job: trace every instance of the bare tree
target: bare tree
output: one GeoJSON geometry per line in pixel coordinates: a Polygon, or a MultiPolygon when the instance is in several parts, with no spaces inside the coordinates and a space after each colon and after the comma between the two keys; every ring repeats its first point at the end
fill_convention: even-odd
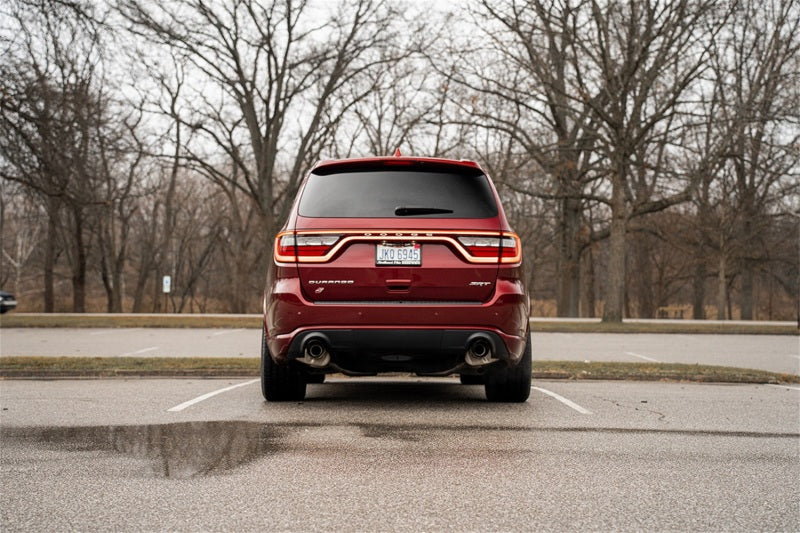
{"type": "Polygon", "coordinates": [[[138,173],[146,156],[146,151],[136,132],[141,116],[141,111],[134,108],[126,116],[121,112],[109,117],[104,127],[98,130],[95,141],[98,158],[98,202],[97,217],[98,223],[96,228],[100,258],[101,277],[107,296],[107,312],[123,312],[123,274],[129,257],[128,248],[133,218],[139,207],[138,199],[143,194],[144,186],[138,173]]]}
{"type": "MultiPolygon", "coordinates": [[[[348,136],[351,140],[341,151],[344,158],[366,148],[366,153],[370,155],[389,155],[399,148],[405,153],[433,155],[426,150],[425,142],[427,139],[426,130],[436,118],[434,114],[440,102],[430,92],[428,88],[431,73],[427,64],[421,60],[398,63],[392,63],[384,65],[365,76],[362,83],[369,88],[367,96],[363,98],[356,96],[357,102],[353,107],[355,125],[353,134],[348,136]]],[[[352,87],[354,91],[363,91],[361,87],[352,87]]],[[[337,142],[342,145],[342,139],[337,142]]]]}
{"type": "Polygon", "coordinates": [[[800,102],[798,67],[800,63],[800,5],[796,2],[769,2],[765,4],[746,1],[737,3],[723,31],[711,42],[707,88],[697,105],[698,114],[703,120],[697,136],[690,136],[687,145],[695,146],[694,167],[700,180],[695,200],[697,206],[693,232],[696,242],[695,316],[700,316],[704,298],[703,278],[715,272],[717,319],[730,318],[732,305],[730,294],[734,281],[739,278],[739,306],[742,319],[752,319],[754,315],[754,280],[756,271],[774,255],[766,245],[764,237],[787,210],[781,204],[784,198],[796,197],[800,188],[797,169],[800,161],[798,125],[800,102]]]}
{"type": "Polygon", "coordinates": [[[358,0],[337,3],[334,11],[327,14],[312,8],[307,1],[262,3],[254,0],[243,0],[213,5],[199,0],[183,0],[167,5],[137,0],[121,0],[119,10],[130,23],[132,30],[186,58],[199,77],[191,85],[203,88],[185,96],[192,105],[177,116],[183,126],[195,132],[195,143],[185,145],[185,160],[213,180],[237,188],[250,197],[261,215],[267,240],[276,230],[276,221],[285,217],[302,173],[319,154],[344,113],[369,93],[369,86],[356,95],[348,91],[355,79],[379,65],[395,61],[399,53],[391,46],[395,31],[388,1],[358,0]],[[208,151],[209,145],[224,154],[224,161],[208,151]],[[229,172],[228,160],[238,168],[234,174],[229,172]]]}
{"type": "Polygon", "coordinates": [[[4,60],[0,67],[0,78],[3,84],[0,102],[0,148],[4,162],[0,169],[3,178],[17,182],[37,192],[43,201],[48,218],[44,272],[45,311],[54,310],[53,274],[58,234],[61,229],[67,229],[67,244],[64,249],[72,267],[73,311],[84,311],[90,235],[87,225],[89,206],[94,203],[95,156],[93,139],[102,117],[105,103],[102,89],[99,85],[99,35],[87,22],[80,12],[73,9],[57,9],[48,1],[36,2],[19,0],[7,5],[6,14],[12,26],[3,32],[4,60]]]}
{"type": "Polygon", "coordinates": [[[706,43],[723,21],[715,19],[714,4],[710,2],[672,2],[667,4],[633,1],[627,4],[611,4],[604,9],[593,2],[586,34],[579,42],[583,53],[572,60],[576,70],[576,95],[588,102],[600,122],[598,147],[603,155],[611,219],[609,229],[609,259],[603,320],[621,321],[626,281],[626,238],[629,221],[633,218],[688,200],[695,185],[693,176],[676,190],[669,165],[664,164],[671,154],[666,150],[675,139],[675,119],[681,112],[688,113],[687,93],[704,69],[707,61],[706,43]]]}
{"type": "MultiPolygon", "coordinates": [[[[483,7],[510,32],[517,36],[515,47],[525,51],[512,65],[535,65],[537,87],[528,86],[527,93],[516,91],[514,97],[536,117],[547,118],[555,140],[548,154],[570,154],[559,166],[567,169],[567,181],[559,177],[554,183],[563,185],[553,190],[555,197],[595,200],[606,204],[610,211],[610,224],[595,237],[609,236],[609,257],[603,320],[620,321],[623,315],[626,274],[626,242],[629,220],[690,199],[693,181],[676,186],[676,176],[668,163],[674,153],[680,113],[688,113],[687,93],[707,65],[706,42],[722,25],[713,2],[688,0],[666,3],[638,0],[606,4],[593,1],[561,4],[508,0],[502,12],[486,1],[483,7]],[[598,177],[603,185],[592,194],[585,189],[598,177]]],[[[553,175],[553,164],[540,157],[543,168],[553,175]]],[[[525,76],[512,80],[515,87],[525,87],[525,76]]],[[[538,139],[530,145],[542,147],[538,139]]]]}
{"type": "Polygon", "coordinates": [[[16,294],[19,294],[22,287],[23,272],[31,270],[29,264],[34,253],[40,243],[42,226],[40,222],[40,212],[38,204],[30,198],[30,194],[16,184],[8,182],[0,182],[0,249],[2,253],[2,259],[0,263],[0,286],[5,287],[11,286],[16,294]],[[10,265],[10,269],[5,268],[6,263],[10,265]]]}
{"type": "Polygon", "coordinates": [[[800,59],[800,4],[796,2],[763,2],[746,1],[739,5],[715,64],[720,85],[721,113],[714,117],[727,125],[729,143],[726,159],[732,167],[733,189],[736,199],[738,261],[741,272],[740,309],[742,319],[753,319],[753,286],[756,267],[766,257],[761,238],[776,214],[771,208],[776,198],[800,193],[800,174],[798,170],[800,138],[797,127],[800,122],[800,100],[798,91],[800,59]]]}
{"type": "Polygon", "coordinates": [[[459,69],[465,74],[457,77],[457,81],[482,97],[462,100],[462,108],[468,110],[467,120],[482,127],[496,130],[510,137],[536,165],[537,174],[549,178],[549,182],[529,175],[525,181],[515,180],[506,183],[521,192],[557,202],[558,297],[558,316],[579,316],[580,254],[587,244],[582,227],[582,216],[588,185],[598,177],[594,170],[598,160],[595,151],[597,121],[588,103],[570,97],[575,75],[570,58],[577,53],[574,33],[570,27],[579,8],[545,2],[508,0],[500,2],[482,1],[475,24],[483,30],[487,40],[486,45],[470,49],[459,60],[459,69]]]}

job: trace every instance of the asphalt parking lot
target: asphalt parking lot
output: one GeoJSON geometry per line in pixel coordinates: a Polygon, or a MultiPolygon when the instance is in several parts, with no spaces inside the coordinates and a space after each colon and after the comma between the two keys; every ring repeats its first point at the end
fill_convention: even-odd
{"type": "Polygon", "coordinates": [[[335,530],[356,531],[483,530],[725,530],[798,531],[800,526],[800,390],[798,386],[536,381],[528,403],[509,405],[485,403],[481,387],[460,385],[455,379],[394,378],[344,379],[310,387],[306,402],[266,405],[254,380],[197,379],[0,381],[2,452],[0,456],[0,527],[3,531],[58,530],[335,530]]]}

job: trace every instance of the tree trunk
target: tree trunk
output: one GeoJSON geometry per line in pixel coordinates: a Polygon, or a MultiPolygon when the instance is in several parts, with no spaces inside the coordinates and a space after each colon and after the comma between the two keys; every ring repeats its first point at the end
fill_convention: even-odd
{"type": "Polygon", "coordinates": [[[595,281],[594,254],[592,246],[589,246],[584,257],[585,272],[584,275],[584,306],[581,314],[583,317],[594,318],[596,314],[595,281]]]}
{"type": "Polygon", "coordinates": [[[108,277],[107,291],[110,287],[108,294],[108,313],[121,313],[123,293],[122,280],[122,270],[124,269],[129,223],[122,208],[119,208],[119,219],[115,221],[115,213],[113,209],[109,209],[107,213],[107,223],[109,227],[104,234],[107,242],[100,248],[108,258],[103,260],[103,266],[108,277]]]}
{"type": "Polygon", "coordinates": [[[726,320],[727,298],[727,282],[726,261],[725,254],[721,253],[719,260],[717,283],[717,320],[726,320]]]}
{"type": "Polygon", "coordinates": [[[692,302],[693,312],[693,319],[698,320],[703,320],[706,318],[705,313],[705,285],[707,274],[705,263],[701,260],[696,266],[694,272],[692,288],[693,292],[693,298],[692,302]]]}
{"type": "Polygon", "coordinates": [[[74,225],[74,235],[75,255],[73,267],[72,283],[73,291],[73,312],[78,313],[84,313],[86,310],[85,302],[86,294],[86,283],[87,261],[86,250],[83,232],[83,213],[81,213],[80,207],[73,207],[74,225]]]}
{"type": "Polygon", "coordinates": [[[732,289],[734,282],[735,276],[729,279],[726,288],[727,315],[731,321],[734,319],[733,306],[732,289]]]}
{"type": "MultiPolygon", "coordinates": [[[[162,312],[162,307],[161,309],[162,301],[162,275],[160,272],[156,272],[156,274],[153,285],[153,290],[152,297],[153,295],[152,312],[157,313],[162,312]]],[[[165,309],[163,312],[167,312],[165,309]]]]}
{"type": "Polygon", "coordinates": [[[634,262],[636,272],[631,274],[637,279],[636,289],[637,313],[639,318],[655,318],[656,311],[655,296],[653,289],[655,284],[652,278],[653,268],[650,251],[640,237],[638,245],[633,248],[635,249],[634,262]]]}
{"type": "Polygon", "coordinates": [[[562,201],[562,209],[559,232],[560,243],[559,252],[559,293],[557,301],[557,316],[562,317],[579,317],[580,287],[580,245],[579,241],[581,222],[581,209],[580,200],[569,198],[562,201]]]}
{"type": "Polygon", "coordinates": [[[57,237],[56,233],[57,223],[57,210],[51,205],[48,215],[48,220],[47,239],[45,248],[44,269],[44,311],[47,313],[53,313],[55,309],[54,282],[54,276],[55,258],[57,237]]]}
{"type": "Polygon", "coordinates": [[[138,273],[134,290],[134,295],[132,311],[134,313],[138,313],[142,312],[143,306],[143,301],[146,283],[149,276],[150,271],[149,269],[145,270],[141,268],[138,273]]]}
{"type": "Polygon", "coordinates": [[[628,220],[622,180],[622,176],[615,176],[612,193],[612,210],[611,221],[605,294],[605,301],[602,321],[607,322],[621,322],[623,318],[623,312],[625,292],[626,272],[626,236],[628,220]]]}
{"type": "Polygon", "coordinates": [[[112,313],[123,313],[122,304],[123,289],[122,284],[122,275],[120,271],[116,268],[112,269],[112,283],[115,289],[113,296],[112,305],[112,313]]]}
{"type": "Polygon", "coordinates": [[[751,259],[744,259],[743,263],[741,283],[740,294],[740,311],[742,320],[753,320],[753,315],[754,263],[751,259]]]}
{"type": "Polygon", "coordinates": [[[113,283],[110,278],[108,270],[107,261],[105,255],[101,255],[101,279],[106,293],[107,300],[106,313],[112,313],[113,305],[113,283]]]}

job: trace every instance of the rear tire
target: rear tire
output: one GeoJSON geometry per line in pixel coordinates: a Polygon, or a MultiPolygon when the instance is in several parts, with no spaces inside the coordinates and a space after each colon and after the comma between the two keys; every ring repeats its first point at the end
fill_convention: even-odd
{"type": "Polygon", "coordinates": [[[261,379],[262,393],[265,399],[270,402],[293,401],[300,401],[304,399],[306,391],[306,384],[305,377],[292,361],[285,364],[279,364],[274,361],[267,346],[265,331],[262,330],[261,369],[261,379]]]}
{"type": "Polygon", "coordinates": [[[522,403],[528,399],[531,390],[532,358],[532,351],[530,343],[530,335],[526,333],[527,341],[522,358],[516,366],[491,370],[486,379],[485,390],[487,399],[492,402],[522,403]]]}

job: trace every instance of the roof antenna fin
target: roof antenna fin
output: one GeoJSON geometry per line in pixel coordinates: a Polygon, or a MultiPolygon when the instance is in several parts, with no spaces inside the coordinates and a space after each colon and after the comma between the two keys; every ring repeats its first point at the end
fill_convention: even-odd
{"type": "Polygon", "coordinates": [[[396,149],[394,153],[394,157],[401,157],[402,155],[399,148],[400,147],[396,148],[396,149]]]}

